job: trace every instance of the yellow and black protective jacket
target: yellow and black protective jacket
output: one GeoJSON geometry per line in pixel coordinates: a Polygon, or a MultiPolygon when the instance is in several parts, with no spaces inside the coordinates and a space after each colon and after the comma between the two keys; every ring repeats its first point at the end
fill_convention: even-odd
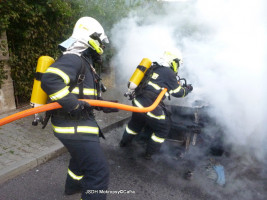
{"type": "Polygon", "coordinates": [[[41,81],[41,85],[42,89],[46,92],[51,100],[59,103],[62,107],[62,109],[58,109],[52,114],[51,121],[53,129],[55,136],[59,138],[79,140],[86,140],[99,141],[99,137],[98,137],[100,130],[91,112],[87,118],[73,118],[68,114],[78,105],[79,91],[80,89],[77,84],[77,80],[82,68],[83,64],[85,68],[83,86],[83,99],[96,99],[98,94],[97,88],[95,83],[96,79],[95,75],[91,68],[92,63],[90,59],[85,60],[85,58],[74,54],[64,54],[54,63],[49,67],[43,75],[41,81]]]}
{"type": "MultiPolygon", "coordinates": [[[[133,100],[133,104],[137,106],[138,107],[146,107],[151,105],[155,100],[163,88],[167,88],[167,92],[165,95],[164,99],[170,95],[174,96],[175,97],[185,97],[189,92],[187,88],[180,85],[173,70],[169,67],[165,67],[158,64],[158,63],[154,62],[151,68],[153,68],[152,74],[147,82],[143,87],[141,92],[139,92],[133,100]]],[[[165,120],[166,118],[164,110],[164,103],[160,103],[154,110],[150,112],[146,113],[149,117],[154,118],[160,120],[165,120]]]]}

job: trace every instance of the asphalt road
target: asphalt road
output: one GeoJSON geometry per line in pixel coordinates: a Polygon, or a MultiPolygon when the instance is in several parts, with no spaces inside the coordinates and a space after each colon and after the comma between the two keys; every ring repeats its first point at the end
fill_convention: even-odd
{"type": "MultiPolygon", "coordinates": [[[[224,164],[226,171],[226,185],[222,187],[215,183],[214,180],[208,178],[204,173],[208,158],[203,158],[202,161],[198,161],[196,167],[192,180],[185,180],[183,176],[184,172],[192,165],[186,159],[176,160],[164,154],[155,157],[150,161],[143,159],[142,156],[144,149],[140,146],[135,146],[121,149],[118,145],[124,127],[110,131],[106,136],[106,140],[101,142],[109,164],[111,173],[110,178],[110,186],[108,192],[108,200],[138,200],[142,199],[159,200],[190,200],[235,199],[250,200],[248,199],[260,200],[267,199],[267,183],[266,178],[261,178],[263,175],[259,173],[256,168],[251,168],[241,167],[229,158],[223,158],[220,162],[224,164]]],[[[64,185],[69,157],[67,153],[19,176],[1,185],[0,186],[0,200],[69,200],[80,199],[80,195],[76,194],[71,196],[66,196],[63,194],[64,190],[64,185]]]]}

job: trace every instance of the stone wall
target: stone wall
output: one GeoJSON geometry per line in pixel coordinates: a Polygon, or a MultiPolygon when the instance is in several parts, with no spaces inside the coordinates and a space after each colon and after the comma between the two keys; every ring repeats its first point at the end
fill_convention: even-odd
{"type": "MultiPolygon", "coordinates": [[[[7,72],[8,77],[4,82],[1,87],[0,92],[0,114],[16,109],[15,99],[14,96],[14,92],[13,83],[12,79],[10,75],[10,67],[8,64],[9,55],[8,51],[8,47],[6,44],[6,49],[0,49],[0,61],[3,61],[4,63],[4,68],[7,72]]],[[[5,32],[0,35],[0,43],[7,43],[6,33],[5,32]]]]}

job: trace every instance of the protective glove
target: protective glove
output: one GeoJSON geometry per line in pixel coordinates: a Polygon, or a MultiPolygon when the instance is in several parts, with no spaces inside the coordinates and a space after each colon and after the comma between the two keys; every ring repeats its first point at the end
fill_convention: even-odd
{"type": "Polygon", "coordinates": [[[78,101],[78,103],[75,108],[71,111],[69,113],[71,117],[76,118],[78,119],[88,113],[87,112],[87,111],[92,109],[89,103],[84,101],[78,101]]]}
{"type": "MultiPolygon", "coordinates": [[[[118,112],[119,112],[119,109],[115,108],[102,107],[102,111],[105,113],[118,112]]],[[[108,101],[117,103],[119,101],[115,100],[106,100],[108,101]]]]}
{"type": "Polygon", "coordinates": [[[188,91],[188,93],[192,91],[193,91],[193,87],[192,84],[188,84],[186,87],[188,91]]]}
{"type": "MultiPolygon", "coordinates": [[[[119,109],[115,108],[103,107],[95,107],[95,109],[99,111],[103,111],[104,113],[119,112],[119,109]]],[[[117,103],[119,101],[115,100],[107,100],[105,101],[113,102],[117,103]]],[[[97,98],[100,100],[105,100],[103,98],[99,97],[97,98]]]]}
{"type": "Polygon", "coordinates": [[[102,111],[105,113],[118,112],[119,112],[119,109],[115,108],[112,108],[102,107],[102,111]]]}

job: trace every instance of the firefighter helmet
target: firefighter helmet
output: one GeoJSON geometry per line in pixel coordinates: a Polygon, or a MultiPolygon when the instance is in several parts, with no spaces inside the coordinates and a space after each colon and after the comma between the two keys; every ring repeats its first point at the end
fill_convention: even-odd
{"type": "Polygon", "coordinates": [[[95,19],[91,17],[81,17],[76,23],[73,30],[72,36],[67,40],[60,44],[60,48],[61,47],[66,50],[73,45],[77,41],[93,49],[99,54],[101,55],[103,52],[103,46],[104,48],[103,42],[105,43],[109,43],[108,37],[106,35],[103,28],[99,22],[95,19]]]}
{"type": "Polygon", "coordinates": [[[165,51],[162,57],[161,56],[160,64],[164,66],[169,67],[177,74],[178,72],[179,67],[182,65],[183,61],[182,56],[180,52],[181,51],[179,51],[175,49],[176,50],[169,51],[165,51]]]}

